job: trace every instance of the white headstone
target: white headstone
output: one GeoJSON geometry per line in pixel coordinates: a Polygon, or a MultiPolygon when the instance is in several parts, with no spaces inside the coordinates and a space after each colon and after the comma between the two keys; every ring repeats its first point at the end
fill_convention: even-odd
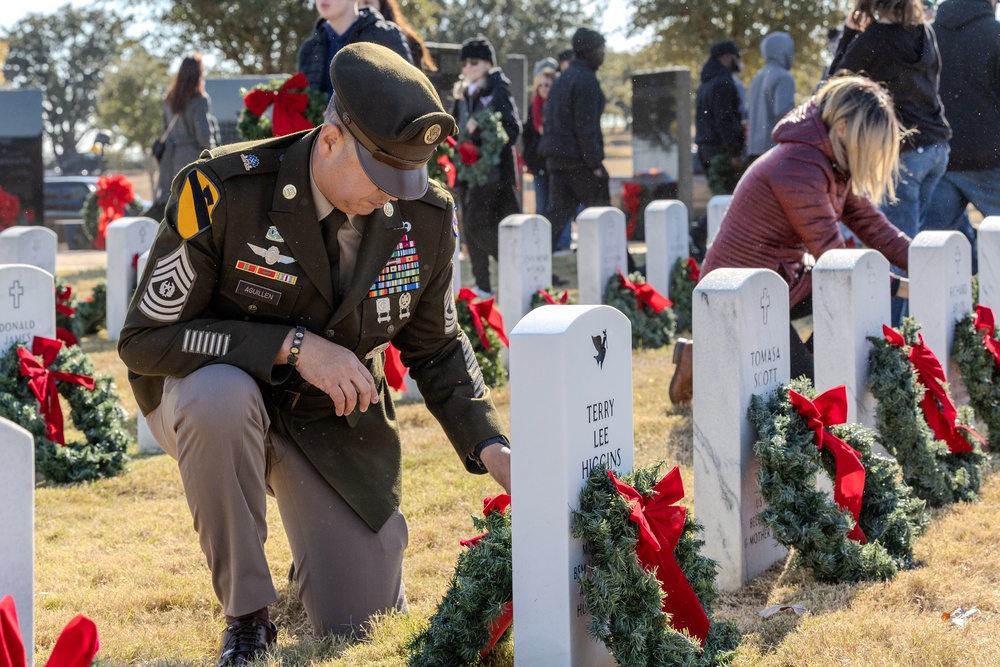
{"type": "Polygon", "coordinates": [[[732,195],[715,195],[708,200],[707,207],[707,246],[711,246],[721,226],[723,220],[732,200],[732,195]]]}
{"type": "Polygon", "coordinates": [[[4,354],[12,346],[20,342],[26,343],[30,349],[32,339],[36,336],[54,339],[56,334],[54,279],[51,274],[39,268],[22,264],[0,265],[0,354],[4,354]]]}
{"type": "Polygon", "coordinates": [[[965,393],[957,366],[951,363],[955,323],[967,315],[972,309],[971,284],[971,245],[962,233],[954,231],[924,231],[916,235],[909,248],[909,313],[920,325],[925,342],[938,358],[951,385],[953,398],[957,398],[965,393]]]}
{"type": "Polygon", "coordinates": [[[992,309],[995,313],[1000,312],[1000,216],[987,216],[980,225],[977,232],[978,263],[979,303],[992,309]]]}
{"type": "Polygon", "coordinates": [[[633,469],[631,323],[622,313],[608,306],[543,306],[527,314],[511,333],[511,436],[517,447],[512,449],[511,480],[514,503],[513,544],[514,657],[516,667],[553,667],[610,666],[615,664],[604,645],[590,638],[586,628],[590,618],[577,579],[585,574],[589,560],[581,542],[571,537],[571,510],[578,506],[579,494],[594,466],[603,465],[620,473],[633,469]]]}
{"type": "Polygon", "coordinates": [[[552,285],[551,224],[541,215],[516,214],[504,218],[499,227],[499,251],[498,255],[499,275],[498,304],[506,329],[511,330],[531,308],[532,297],[538,290],[552,285]]]}
{"type": "Polygon", "coordinates": [[[576,218],[578,230],[577,263],[579,298],[580,305],[598,305],[602,303],[605,289],[610,278],[620,269],[623,273],[627,273],[627,252],[626,225],[624,213],[617,208],[609,207],[592,207],[584,210],[576,218]]]}
{"type": "Polygon", "coordinates": [[[891,320],[890,302],[889,263],[882,254],[874,250],[836,249],[825,252],[813,268],[813,317],[815,386],[819,393],[841,384],[846,385],[848,401],[848,423],[856,422],[874,428],[877,404],[868,387],[869,352],[872,348],[867,336],[882,337],[882,326],[891,320]]]}
{"type": "Polygon", "coordinates": [[[33,656],[34,604],[34,487],[35,481],[34,458],[34,439],[30,433],[13,422],[0,418],[0,528],[0,599],[10,593],[16,605],[19,623],[29,663],[33,656]]]}
{"type": "Polygon", "coordinates": [[[688,211],[684,203],[678,200],[655,200],[646,207],[644,215],[644,227],[646,246],[646,281],[664,296],[669,296],[671,272],[678,259],[685,259],[690,256],[688,211]]]}
{"type": "Polygon", "coordinates": [[[0,264],[25,264],[38,267],[53,275],[55,274],[57,248],[58,242],[56,233],[48,228],[39,226],[17,226],[8,228],[0,232],[0,264]]]}
{"type": "Polygon", "coordinates": [[[736,590],[785,556],[786,552],[756,515],[767,506],[758,489],[757,472],[759,464],[752,450],[757,431],[746,417],[752,394],[769,395],[789,380],[789,312],[787,284],[774,272],[762,269],[716,269],[699,282],[693,297],[693,363],[694,495],[695,517],[705,526],[703,555],[719,562],[718,584],[719,590],[736,590]]]}
{"type": "Polygon", "coordinates": [[[140,217],[126,217],[116,220],[108,225],[106,238],[107,262],[106,324],[108,341],[117,341],[124,322],[129,303],[137,283],[138,273],[136,267],[138,256],[150,249],[159,225],[150,218],[140,217]]]}

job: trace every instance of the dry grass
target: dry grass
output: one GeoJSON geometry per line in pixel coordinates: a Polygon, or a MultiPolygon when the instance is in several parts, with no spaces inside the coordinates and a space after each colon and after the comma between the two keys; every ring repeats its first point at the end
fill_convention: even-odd
{"type": "MultiPolygon", "coordinates": [[[[94,618],[101,632],[100,665],[153,665],[190,667],[211,664],[224,621],[191,522],[175,464],[168,456],[134,458],[127,474],[111,480],[72,487],[40,487],[36,495],[36,660],[42,665],[61,627],[76,613],[94,618]]],[[[996,617],[1000,601],[1000,540],[994,533],[1000,500],[1000,474],[986,481],[980,503],[938,511],[928,533],[916,543],[921,566],[886,584],[824,585],[782,563],[736,593],[722,595],[716,616],[736,622],[744,635],[736,666],[875,666],[1000,665],[1000,628],[996,617]],[[982,611],[963,628],[941,621],[941,613],[975,605],[982,611]],[[786,612],[763,621],[756,612],[774,603],[804,605],[808,611],[801,618],[786,612]]],[[[409,519],[410,541],[404,573],[411,614],[378,618],[366,642],[312,638],[294,587],[285,581],[291,554],[273,501],[269,505],[268,557],[280,599],[271,612],[282,628],[277,655],[267,660],[268,665],[376,666],[405,664],[405,641],[433,611],[447,587],[461,539],[473,532],[469,517],[481,511],[481,498],[499,491],[489,478],[465,475],[436,423],[421,404],[408,404],[398,409],[404,440],[404,511],[409,519]]],[[[636,462],[642,466],[661,459],[682,469],[689,507],[693,487],[690,413],[671,406],[664,391],[672,371],[669,349],[636,351],[633,364],[636,462]]],[[[83,341],[96,367],[117,377],[126,409],[135,409],[112,345],[100,337],[83,341]]],[[[513,664],[509,644],[489,662],[497,666],[513,664]]],[[[509,415],[509,393],[503,388],[494,394],[502,414],[509,415]]]]}

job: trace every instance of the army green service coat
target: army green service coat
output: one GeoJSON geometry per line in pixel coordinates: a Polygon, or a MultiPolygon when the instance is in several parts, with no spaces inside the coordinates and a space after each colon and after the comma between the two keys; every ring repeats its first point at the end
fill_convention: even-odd
{"type": "Polygon", "coordinates": [[[505,433],[468,340],[457,324],[452,285],[457,228],[451,196],[433,181],[422,200],[393,202],[391,216],[380,208],[366,217],[352,282],[340,304],[334,297],[329,263],[311,192],[309,160],[317,129],[274,139],[226,146],[206,153],[175,178],[167,208],[121,332],[119,351],[141,410],[146,414],[160,404],[164,376],[184,376],[207,364],[228,364],[242,369],[258,381],[274,426],[290,437],[366,523],[376,532],[399,505],[401,492],[401,448],[394,408],[384,377],[382,350],[392,340],[427,403],[470,472],[487,472],[471,455],[476,445],[505,433]],[[290,366],[272,364],[290,330],[298,324],[354,352],[372,373],[381,399],[365,411],[337,418],[332,399],[304,381],[290,366]]]}

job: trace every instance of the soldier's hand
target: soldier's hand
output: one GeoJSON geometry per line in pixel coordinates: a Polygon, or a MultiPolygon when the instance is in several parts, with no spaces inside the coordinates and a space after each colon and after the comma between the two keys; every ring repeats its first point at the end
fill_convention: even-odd
{"type": "MultiPolygon", "coordinates": [[[[307,332],[303,340],[296,369],[306,381],[328,394],[334,402],[337,416],[349,415],[356,407],[364,413],[370,405],[378,402],[379,397],[373,377],[361,361],[349,350],[320,336],[307,332]]],[[[290,346],[290,338],[286,343],[290,346]]]]}

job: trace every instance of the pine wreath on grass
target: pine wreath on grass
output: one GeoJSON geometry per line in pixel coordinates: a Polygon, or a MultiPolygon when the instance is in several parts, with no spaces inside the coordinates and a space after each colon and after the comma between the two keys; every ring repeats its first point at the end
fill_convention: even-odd
{"type": "MultiPolygon", "coordinates": [[[[105,236],[101,221],[102,211],[98,201],[102,190],[89,193],[85,199],[81,212],[82,223],[80,229],[83,238],[88,248],[104,248],[105,236]]],[[[104,226],[121,217],[140,217],[145,210],[144,204],[133,197],[126,203],[120,206],[120,210],[115,210],[109,214],[107,209],[103,212],[105,217],[104,226]]],[[[127,180],[122,176],[110,177],[117,178],[127,180]]],[[[131,191],[131,183],[127,186],[131,191]]]]}
{"type": "MultiPolygon", "coordinates": [[[[591,618],[588,628],[591,635],[606,645],[621,667],[642,667],[703,666],[727,664],[740,640],[737,628],[729,623],[711,623],[703,651],[697,640],[672,628],[670,618],[662,611],[664,595],[655,573],[646,570],[635,555],[639,529],[629,517],[632,510],[630,503],[619,492],[603,466],[595,466],[581,494],[579,509],[573,513],[573,536],[586,541],[591,558],[588,576],[579,579],[591,618]]],[[[715,583],[717,563],[699,554],[703,542],[697,536],[702,528],[688,515],[674,553],[675,558],[709,619],[718,594],[715,583]]],[[[661,465],[657,464],[622,476],[620,481],[632,487],[642,496],[649,497],[660,478],[661,465]]]]}
{"type": "Polygon", "coordinates": [[[473,320],[475,316],[469,306],[470,301],[457,298],[456,308],[458,324],[469,340],[483,375],[484,383],[490,387],[497,387],[505,385],[507,381],[507,373],[503,366],[500,353],[501,349],[504,344],[497,333],[480,316],[480,323],[484,329],[481,337],[473,320]],[[484,344],[482,337],[486,338],[488,345],[484,344]]]}
{"type": "Polygon", "coordinates": [[[508,136],[501,123],[501,114],[488,108],[477,110],[469,118],[477,122],[477,129],[470,135],[465,127],[461,128],[457,141],[457,150],[461,159],[455,164],[459,180],[473,187],[486,185],[492,172],[500,163],[502,152],[508,140],[508,136]]]}
{"type": "Polygon", "coordinates": [[[781,544],[795,549],[795,565],[809,569],[819,581],[834,583],[893,579],[899,570],[914,567],[912,541],[926,528],[925,505],[900,478],[900,467],[893,461],[871,454],[876,435],[872,430],[858,424],[830,426],[827,430],[858,452],[865,471],[864,489],[858,524],[867,538],[867,544],[847,538],[854,522],[850,512],[837,506],[828,495],[816,487],[817,475],[822,468],[834,480],[837,466],[828,449],[818,450],[813,431],[791,403],[787,389],[792,389],[812,400],[816,394],[808,380],[798,378],[768,399],[754,395],[748,413],[759,434],[754,448],[760,462],[758,477],[761,492],[769,507],[759,515],[781,544]]]}
{"type": "Polygon", "coordinates": [[[567,290],[558,291],[555,287],[550,286],[543,289],[538,290],[531,296],[530,309],[532,310],[545,305],[563,305],[576,303],[570,296],[567,290]]]}
{"type": "MultiPolygon", "coordinates": [[[[475,528],[485,533],[459,555],[455,570],[448,590],[425,629],[410,639],[407,646],[409,667],[462,667],[482,664],[482,652],[489,644],[491,636],[490,626],[504,615],[512,598],[511,512],[509,508],[505,511],[488,511],[484,517],[472,517],[475,528]]],[[[511,636],[508,629],[499,640],[511,636]]]]}
{"type": "Polygon", "coordinates": [[[71,316],[57,309],[56,322],[57,326],[69,330],[78,338],[96,333],[105,327],[106,311],[106,283],[103,279],[97,283],[93,289],[91,296],[84,299],[79,299],[77,294],[67,282],[57,276],[55,286],[57,298],[57,303],[61,303],[73,311],[71,316]],[[66,294],[65,298],[59,297],[66,294]]]}
{"type": "MultiPolygon", "coordinates": [[[[631,323],[633,349],[663,347],[670,344],[674,338],[677,320],[668,300],[667,306],[658,312],[651,306],[638,301],[636,292],[624,286],[621,275],[615,275],[609,279],[603,297],[604,304],[616,308],[628,317],[631,323]]],[[[640,272],[630,273],[626,280],[640,286],[646,285],[645,279],[640,272]]]]}
{"type": "Polygon", "coordinates": [[[953,353],[969,395],[969,401],[980,421],[986,424],[989,436],[990,450],[994,451],[999,447],[1000,435],[1000,364],[987,348],[984,338],[988,336],[996,343],[997,333],[978,329],[975,324],[976,319],[971,312],[957,324],[955,329],[953,353]]]}
{"type": "MultiPolygon", "coordinates": [[[[971,452],[952,453],[944,442],[937,439],[926,421],[921,403],[924,391],[905,349],[889,343],[883,338],[869,337],[873,344],[869,359],[869,373],[872,392],[877,401],[876,424],[882,444],[897,460],[903,472],[904,479],[917,496],[935,508],[958,501],[976,501],[981,479],[981,467],[985,458],[975,438],[966,438],[972,446],[971,452]]],[[[908,346],[918,343],[919,325],[911,318],[905,318],[898,330],[908,346]]],[[[959,408],[959,424],[971,424],[971,410],[965,405],[959,408]]]]}
{"type": "Polygon", "coordinates": [[[35,441],[35,470],[53,483],[72,483],[114,476],[123,471],[127,460],[125,452],[130,440],[124,425],[125,416],[111,376],[95,374],[94,366],[78,346],[62,347],[48,370],[93,377],[94,390],[66,382],[57,382],[58,393],[68,402],[73,426],[85,436],[85,441],[70,442],[62,446],[48,439],[45,421],[40,411],[38,402],[20,371],[20,359],[16,350],[25,346],[20,344],[10,348],[0,359],[0,416],[10,420],[32,433],[35,441]]]}
{"type": "Polygon", "coordinates": [[[679,258],[672,268],[669,299],[674,303],[673,308],[677,318],[676,330],[690,332],[692,328],[692,317],[693,291],[700,278],[700,270],[694,258],[679,258]]]}

